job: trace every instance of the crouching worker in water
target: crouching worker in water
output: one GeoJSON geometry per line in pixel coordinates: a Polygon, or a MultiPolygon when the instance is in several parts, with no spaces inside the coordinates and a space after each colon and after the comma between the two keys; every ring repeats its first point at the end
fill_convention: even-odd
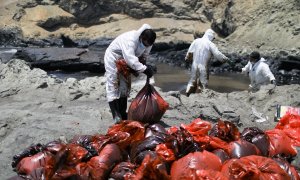
{"type": "Polygon", "coordinates": [[[195,39],[190,46],[186,55],[185,60],[186,61],[194,61],[192,62],[191,73],[191,77],[188,83],[186,91],[186,95],[189,96],[192,91],[198,88],[194,86],[198,86],[199,90],[207,88],[208,84],[209,74],[208,64],[210,59],[211,59],[212,55],[217,59],[224,62],[228,60],[228,59],[225,55],[220,52],[216,46],[212,41],[214,38],[214,31],[208,28],[202,38],[195,39]]]}
{"type": "Polygon", "coordinates": [[[247,74],[249,74],[251,84],[249,86],[249,91],[255,92],[259,90],[262,85],[266,85],[270,84],[270,83],[274,85],[272,89],[268,90],[270,94],[274,92],[276,85],[276,83],[275,78],[270,69],[268,65],[269,64],[264,63],[267,61],[263,58],[261,58],[260,53],[255,51],[250,54],[249,63],[243,68],[242,69],[242,73],[247,74]]]}
{"type": "Polygon", "coordinates": [[[129,96],[131,85],[131,80],[130,73],[121,73],[118,65],[121,61],[136,75],[142,72],[147,75],[148,78],[152,77],[153,73],[152,67],[145,64],[151,50],[152,46],[155,41],[156,37],[156,33],[152,29],[150,25],[144,24],[140,29],[127,32],[120,35],[115,39],[112,42],[106,50],[104,57],[106,84],[106,92],[107,98],[112,114],[115,123],[117,123],[121,120],[127,119],[127,115],[126,111],[127,107],[127,97],[129,96]]]}

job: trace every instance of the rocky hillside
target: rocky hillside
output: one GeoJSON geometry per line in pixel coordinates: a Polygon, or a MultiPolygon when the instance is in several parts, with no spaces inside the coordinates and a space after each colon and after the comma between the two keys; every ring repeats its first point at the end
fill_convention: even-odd
{"type": "Polygon", "coordinates": [[[207,28],[211,27],[221,36],[225,38],[221,41],[227,44],[226,46],[244,48],[257,49],[277,49],[299,51],[300,45],[299,37],[300,27],[299,16],[300,4],[298,0],[292,0],[288,1],[280,0],[273,0],[269,1],[261,0],[251,0],[247,1],[239,0],[204,0],[200,1],[172,0],[155,0],[151,1],[133,0],[124,1],[120,0],[97,0],[99,1],[85,0],[78,1],[76,0],[24,0],[20,1],[8,0],[2,0],[0,7],[1,22],[0,23],[2,44],[7,44],[11,43],[7,37],[15,37],[16,39],[31,40],[53,39],[58,38],[63,34],[75,40],[81,39],[112,38],[124,31],[138,28],[143,23],[148,23],[152,25],[158,33],[158,42],[172,42],[177,43],[181,41],[188,43],[193,39],[194,35],[203,33],[207,28]]]}

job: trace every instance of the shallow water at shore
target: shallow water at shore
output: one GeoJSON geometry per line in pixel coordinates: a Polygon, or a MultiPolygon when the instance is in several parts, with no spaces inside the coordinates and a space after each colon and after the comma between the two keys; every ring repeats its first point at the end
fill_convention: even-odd
{"type": "MultiPolygon", "coordinates": [[[[162,91],[166,92],[171,91],[177,91],[184,92],[188,81],[190,77],[190,71],[186,69],[165,64],[159,63],[161,64],[156,64],[157,72],[154,76],[155,86],[160,87],[162,91]]],[[[241,74],[233,73],[224,73],[222,74],[211,74],[209,81],[209,87],[207,88],[214,90],[218,92],[226,93],[236,91],[240,91],[247,90],[249,83],[249,78],[241,74]]],[[[59,79],[65,80],[68,78],[74,78],[80,80],[86,77],[98,76],[102,76],[104,74],[90,73],[86,71],[76,72],[50,71],[49,70],[48,74],[59,79]]]]}
{"type": "MultiPolygon", "coordinates": [[[[159,87],[164,91],[185,91],[185,89],[190,77],[190,71],[186,69],[178,67],[171,66],[166,64],[157,64],[157,74],[155,74],[155,85],[159,87]]],[[[208,88],[218,92],[226,93],[236,91],[240,91],[247,90],[250,82],[249,83],[249,78],[244,75],[235,73],[223,73],[221,74],[210,74],[208,88]]]]}

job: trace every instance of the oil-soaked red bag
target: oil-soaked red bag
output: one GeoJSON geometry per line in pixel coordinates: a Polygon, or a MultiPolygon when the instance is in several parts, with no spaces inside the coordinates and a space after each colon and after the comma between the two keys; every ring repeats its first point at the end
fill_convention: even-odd
{"type": "Polygon", "coordinates": [[[247,141],[243,140],[237,140],[239,141],[234,141],[229,144],[228,147],[227,152],[231,158],[239,158],[252,155],[261,155],[261,153],[259,149],[253,144],[247,141]]]}
{"type": "Polygon", "coordinates": [[[172,180],[179,179],[197,179],[196,177],[200,175],[196,173],[198,172],[196,171],[205,170],[211,170],[216,172],[221,170],[222,166],[221,160],[219,157],[212,153],[204,150],[203,152],[197,152],[191,153],[174,162],[171,167],[171,172],[170,170],[171,178],[172,180]]]}
{"type": "Polygon", "coordinates": [[[44,168],[45,172],[44,173],[47,178],[52,176],[54,172],[54,167],[56,163],[56,160],[54,155],[49,152],[45,151],[46,152],[40,152],[32,156],[23,158],[17,165],[16,170],[18,174],[30,175],[31,173],[37,169],[42,168],[44,168]]]}
{"type": "Polygon", "coordinates": [[[109,141],[118,145],[121,149],[125,149],[129,146],[134,142],[139,141],[144,139],[145,129],[143,125],[140,122],[127,120],[126,121],[122,121],[118,124],[116,124],[109,128],[107,133],[106,136],[110,137],[109,141]]]}
{"type": "Polygon", "coordinates": [[[114,165],[122,161],[122,158],[121,151],[117,145],[115,144],[109,144],[105,146],[100,153],[99,156],[96,156],[90,159],[91,160],[87,163],[90,168],[90,175],[91,179],[108,179],[110,172],[113,169],[114,165]]]}
{"type": "Polygon", "coordinates": [[[221,172],[224,175],[230,179],[249,180],[271,180],[269,179],[276,180],[283,180],[290,179],[289,175],[273,160],[269,158],[261,156],[253,155],[249,156],[243,157],[239,159],[231,159],[227,161],[223,165],[221,172]]]}
{"type": "Polygon", "coordinates": [[[273,129],[271,130],[265,131],[265,132],[268,136],[270,140],[269,155],[271,157],[278,154],[283,154],[287,156],[295,156],[297,155],[297,151],[295,147],[294,147],[292,143],[292,139],[288,136],[286,134],[283,130],[277,129],[273,129]]]}
{"type": "Polygon", "coordinates": [[[134,120],[139,121],[145,123],[153,124],[158,122],[161,118],[169,106],[168,104],[159,94],[149,82],[149,78],[147,78],[147,81],[145,85],[139,92],[131,104],[128,111],[128,119],[130,120],[134,120]]]}
{"type": "Polygon", "coordinates": [[[295,146],[299,146],[300,148],[300,115],[288,114],[286,114],[286,115],[282,117],[278,123],[275,128],[278,129],[280,129],[284,131],[286,135],[290,137],[293,145],[295,146]]]}

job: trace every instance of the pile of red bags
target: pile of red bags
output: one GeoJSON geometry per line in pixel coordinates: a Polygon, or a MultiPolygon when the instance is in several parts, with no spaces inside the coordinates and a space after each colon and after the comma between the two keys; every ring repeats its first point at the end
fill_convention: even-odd
{"type": "Polygon", "coordinates": [[[158,124],[146,125],[136,121],[124,121],[111,127],[105,135],[100,134],[75,137],[67,144],[54,141],[44,145],[40,144],[34,145],[14,157],[12,166],[19,175],[10,179],[51,179],[55,180],[62,179],[131,179],[135,180],[148,179],[154,180],[175,179],[212,179],[228,180],[233,179],[258,179],[262,180],[277,179],[287,179],[300,180],[298,167],[291,166],[290,162],[297,154],[295,147],[299,146],[300,128],[300,116],[294,115],[286,115],[280,121],[274,130],[263,131],[256,127],[245,128],[241,133],[233,123],[226,121],[220,121],[214,125],[209,122],[198,119],[193,120],[190,124],[185,124],[167,129],[158,124]]]}

